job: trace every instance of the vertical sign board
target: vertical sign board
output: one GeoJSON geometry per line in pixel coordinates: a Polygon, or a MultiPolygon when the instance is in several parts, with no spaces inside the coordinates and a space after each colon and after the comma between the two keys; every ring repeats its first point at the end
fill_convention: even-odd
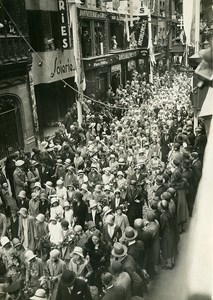
{"type": "Polygon", "coordinates": [[[59,19],[60,28],[61,40],[62,48],[64,49],[68,49],[70,45],[69,44],[69,37],[68,20],[67,13],[66,0],[58,0],[59,19]]]}

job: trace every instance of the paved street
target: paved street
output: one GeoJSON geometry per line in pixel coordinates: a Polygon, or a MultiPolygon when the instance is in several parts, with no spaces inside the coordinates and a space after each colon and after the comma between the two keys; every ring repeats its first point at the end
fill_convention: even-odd
{"type": "Polygon", "coordinates": [[[158,274],[149,286],[149,290],[143,299],[148,300],[180,300],[184,299],[184,286],[186,273],[185,260],[185,255],[186,251],[187,243],[188,232],[181,235],[181,239],[179,245],[179,254],[177,260],[176,267],[172,270],[165,270],[161,269],[158,274]]]}
{"type": "MultiPolygon", "coordinates": [[[[185,300],[184,295],[184,287],[186,272],[186,265],[185,261],[186,257],[187,242],[188,236],[188,231],[180,236],[180,241],[178,249],[179,249],[179,253],[176,264],[175,268],[172,270],[166,270],[159,268],[159,272],[151,283],[148,290],[147,294],[145,294],[144,299],[147,300],[185,300]]],[[[146,207],[144,209],[144,215],[147,211],[146,207]]]]}

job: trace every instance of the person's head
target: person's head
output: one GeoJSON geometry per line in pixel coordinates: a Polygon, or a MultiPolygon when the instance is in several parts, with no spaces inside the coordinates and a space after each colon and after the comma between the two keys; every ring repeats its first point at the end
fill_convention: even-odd
{"type": "Polygon", "coordinates": [[[22,245],[20,240],[18,238],[14,238],[12,241],[12,244],[15,250],[18,251],[22,251],[20,250],[24,249],[23,245],[22,245]]]}
{"type": "Polygon", "coordinates": [[[28,210],[25,208],[23,207],[18,211],[19,215],[23,218],[27,218],[28,214],[28,210]]]}
{"type": "Polygon", "coordinates": [[[60,180],[57,180],[56,184],[58,186],[56,187],[60,189],[63,188],[63,184],[64,184],[63,180],[59,179],[60,180]]]}
{"type": "Polygon", "coordinates": [[[74,271],[66,270],[62,273],[61,280],[63,284],[64,285],[68,287],[72,287],[74,284],[76,277],[76,275],[74,271]]]}
{"type": "Polygon", "coordinates": [[[80,225],[75,225],[74,230],[75,233],[80,236],[81,234],[82,236],[83,230],[81,225],[80,225]]]}
{"type": "Polygon", "coordinates": [[[113,275],[117,275],[122,273],[123,271],[123,266],[121,262],[120,261],[112,260],[110,267],[110,271],[113,275]]]}
{"type": "Polygon", "coordinates": [[[117,215],[121,216],[123,212],[123,210],[121,206],[117,206],[116,209],[116,211],[117,215]]]}
{"type": "Polygon", "coordinates": [[[102,284],[106,287],[106,288],[110,286],[111,284],[112,286],[113,279],[113,275],[109,272],[107,272],[101,275],[102,284]]]}
{"type": "Polygon", "coordinates": [[[36,221],[41,224],[42,223],[44,223],[45,217],[43,214],[38,214],[37,218],[36,216],[36,221]]]}
{"type": "Polygon", "coordinates": [[[8,189],[8,184],[7,183],[3,183],[2,186],[3,190],[7,191],[8,189]]]}
{"type": "Polygon", "coordinates": [[[77,191],[75,194],[74,199],[75,202],[81,202],[83,197],[83,194],[81,192],[77,191]]]}
{"type": "Polygon", "coordinates": [[[105,221],[107,225],[108,223],[109,226],[113,226],[115,222],[115,216],[110,214],[108,215],[107,216],[105,221]]]}
{"type": "Polygon", "coordinates": [[[51,200],[51,206],[53,207],[57,207],[59,204],[59,200],[55,197],[54,196],[51,200]]]}
{"type": "Polygon", "coordinates": [[[30,300],[47,300],[47,295],[45,290],[40,288],[41,289],[37,289],[34,295],[35,296],[30,297],[30,300]]]}
{"type": "Polygon", "coordinates": [[[53,249],[50,253],[50,260],[53,262],[58,262],[59,260],[60,255],[60,251],[57,249],[53,249]]]}
{"type": "Polygon", "coordinates": [[[120,194],[120,190],[116,189],[118,190],[115,190],[114,195],[115,193],[115,198],[120,198],[121,192],[120,194]]]}
{"type": "Polygon", "coordinates": [[[1,238],[1,245],[3,249],[7,250],[11,248],[12,247],[11,244],[10,239],[9,241],[8,237],[4,236],[2,237],[1,238]]]}
{"type": "Polygon", "coordinates": [[[69,222],[65,220],[61,221],[61,224],[62,230],[66,231],[67,229],[68,231],[69,226],[69,222]]]}
{"type": "Polygon", "coordinates": [[[94,245],[98,245],[100,243],[101,237],[101,232],[100,231],[96,229],[97,230],[94,230],[92,234],[91,239],[94,245]]]}
{"type": "Polygon", "coordinates": [[[65,211],[69,211],[70,209],[70,204],[67,200],[64,204],[64,209],[65,211]]]}
{"type": "Polygon", "coordinates": [[[73,251],[72,254],[73,258],[74,256],[76,260],[81,261],[84,257],[83,253],[83,249],[80,247],[78,247],[76,246],[73,251]]]}
{"type": "Polygon", "coordinates": [[[26,263],[32,264],[31,263],[35,262],[36,258],[36,256],[33,252],[32,250],[27,250],[24,255],[26,263]]]}

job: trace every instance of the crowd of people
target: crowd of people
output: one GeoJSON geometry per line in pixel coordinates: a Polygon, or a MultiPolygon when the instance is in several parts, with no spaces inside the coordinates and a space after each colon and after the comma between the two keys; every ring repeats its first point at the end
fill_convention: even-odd
{"type": "Polygon", "coordinates": [[[0,299],[69,300],[89,300],[93,299],[116,300],[142,299],[155,275],[161,268],[169,270],[175,268],[179,239],[187,228],[187,223],[193,212],[193,207],[197,190],[202,173],[202,164],[206,141],[204,126],[200,123],[194,135],[193,122],[193,113],[190,100],[190,77],[185,73],[178,73],[174,71],[166,71],[162,77],[155,73],[154,84],[147,83],[141,75],[134,71],[131,81],[127,81],[125,87],[117,87],[116,94],[108,93],[109,103],[113,101],[112,109],[96,110],[92,102],[87,103],[88,112],[81,127],[74,121],[70,109],[65,117],[63,126],[52,137],[48,137],[29,153],[20,152],[12,154],[5,160],[5,172],[0,169],[0,243],[0,299]]]}

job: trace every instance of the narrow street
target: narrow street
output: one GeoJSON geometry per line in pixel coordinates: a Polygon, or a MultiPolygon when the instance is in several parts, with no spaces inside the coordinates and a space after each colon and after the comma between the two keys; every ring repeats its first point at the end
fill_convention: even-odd
{"type": "Polygon", "coordinates": [[[150,283],[149,289],[147,293],[144,297],[145,300],[179,300],[184,299],[185,294],[184,291],[185,286],[187,269],[186,270],[185,255],[187,246],[188,234],[187,230],[181,237],[179,245],[179,253],[176,264],[175,268],[172,270],[166,270],[160,269],[159,273],[155,276],[154,280],[150,283]]]}

